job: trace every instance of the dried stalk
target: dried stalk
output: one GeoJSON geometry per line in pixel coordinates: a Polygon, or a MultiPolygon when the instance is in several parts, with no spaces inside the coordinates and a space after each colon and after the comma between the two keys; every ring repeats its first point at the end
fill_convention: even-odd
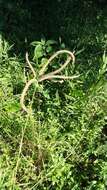
{"type": "Polygon", "coordinates": [[[59,51],[58,51],[50,57],[46,64],[45,64],[39,72],[39,77],[40,78],[36,79],[36,75],[35,71],[30,62],[28,58],[28,52],[26,52],[26,61],[28,64],[33,74],[34,78],[27,82],[25,86],[21,95],[20,101],[22,109],[28,113],[29,113],[29,112],[24,103],[25,99],[25,97],[30,86],[34,83],[38,84],[38,83],[43,81],[45,80],[49,80],[57,78],[57,79],[70,80],[74,79],[79,77],[80,75],[75,76],[71,76],[57,75],[56,74],[60,73],[70,62],[72,60],[74,64],[75,60],[75,57],[73,53],[67,50],[61,50],[59,51]],[[53,60],[59,55],[65,53],[69,55],[69,56],[63,65],[58,69],[54,71],[47,74],[44,74],[46,70],[46,68],[52,61],[53,60]]]}

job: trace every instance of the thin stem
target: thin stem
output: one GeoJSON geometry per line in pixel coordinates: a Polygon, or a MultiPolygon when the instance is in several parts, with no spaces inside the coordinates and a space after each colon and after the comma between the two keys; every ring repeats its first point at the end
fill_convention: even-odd
{"type": "Polygon", "coordinates": [[[32,79],[26,83],[26,84],[21,95],[20,102],[21,106],[24,111],[28,112],[28,111],[24,103],[25,97],[29,88],[33,83],[37,83],[37,80],[34,78],[32,79]]]}
{"type": "Polygon", "coordinates": [[[39,72],[39,77],[38,81],[36,78],[36,74],[28,58],[28,52],[26,52],[26,60],[34,76],[34,78],[27,82],[25,86],[21,95],[20,102],[22,109],[28,113],[30,113],[26,107],[24,101],[25,101],[25,97],[29,88],[33,83],[37,83],[37,85],[40,81],[41,82],[45,80],[49,80],[57,78],[57,79],[70,80],[74,79],[79,77],[80,75],[71,76],[57,75],[55,74],[60,73],[70,62],[72,58],[73,64],[75,61],[75,57],[72,52],[71,52],[67,50],[59,50],[61,51],[57,51],[54,55],[51,56],[47,62],[42,68],[39,72]],[[69,56],[63,65],[58,69],[54,71],[47,74],[44,74],[47,66],[51,63],[54,58],[61,54],[65,54],[65,53],[69,55],[69,56]]]}
{"type": "Polygon", "coordinates": [[[41,82],[48,79],[49,80],[57,78],[59,79],[68,80],[66,79],[72,80],[79,77],[80,75],[69,76],[61,75],[54,75],[46,74],[48,75],[44,75],[37,81],[40,82],[41,82]]]}
{"type": "Polygon", "coordinates": [[[29,60],[28,56],[28,52],[26,52],[25,58],[26,56],[26,61],[28,64],[34,76],[35,77],[36,77],[36,73],[34,69],[29,60]]]}
{"type": "Polygon", "coordinates": [[[59,51],[58,51],[50,57],[46,64],[43,66],[39,73],[39,76],[43,75],[45,72],[46,68],[52,61],[52,60],[60,54],[64,54],[65,53],[71,56],[69,57],[71,58],[67,59],[67,61],[63,64],[65,65],[60,66],[62,67],[57,70],[52,72],[52,74],[54,74],[58,73],[64,69],[70,61],[72,59],[74,63],[75,61],[75,57],[73,53],[67,50],[61,50],[59,51]]]}

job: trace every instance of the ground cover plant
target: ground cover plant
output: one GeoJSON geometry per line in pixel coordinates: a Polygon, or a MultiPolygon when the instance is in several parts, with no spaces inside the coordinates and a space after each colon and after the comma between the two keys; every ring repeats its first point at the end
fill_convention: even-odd
{"type": "MultiPolygon", "coordinates": [[[[96,1],[72,1],[68,0],[56,1],[26,1],[0,1],[0,31],[1,29],[0,38],[0,189],[3,190],[59,190],[106,190],[107,186],[107,51],[107,6],[104,4],[102,5],[96,1]],[[26,83],[34,77],[35,73],[38,77],[39,72],[43,66],[55,52],[65,49],[75,54],[75,62],[70,61],[66,68],[61,73],[61,75],[70,76],[79,76],[71,80],[56,79],[52,80],[46,80],[40,83],[34,83],[30,86],[24,101],[27,109],[33,111],[26,113],[22,108],[20,101],[21,96],[26,83]],[[33,73],[28,64],[29,60],[35,72],[33,73]],[[25,56],[27,50],[28,57],[25,56]]],[[[47,68],[46,73],[52,72],[62,66],[68,57],[61,54],[55,58],[47,68]]]]}

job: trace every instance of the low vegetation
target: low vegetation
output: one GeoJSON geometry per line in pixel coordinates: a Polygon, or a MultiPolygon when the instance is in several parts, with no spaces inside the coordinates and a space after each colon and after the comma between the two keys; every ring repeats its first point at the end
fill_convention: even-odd
{"type": "MultiPolygon", "coordinates": [[[[10,30],[2,28],[0,38],[0,189],[3,190],[85,190],[106,190],[107,186],[107,51],[107,18],[106,7],[101,7],[93,1],[84,1],[83,4],[76,1],[65,1],[61,0],[51,4],[46,0],[44,8],[39,6],[45,3],[41,2],[15,1],[13,4],[12,1],[2,4],[4,11],[8,10],[2,24],[6,24],[7,14],[9,17],[8,26],[10,30]],[[21,108],[20,100],[22,92],[27,82],[34,77],[32,72],[25,57],[26,49],[28,52],[29,60],[37,76],[40,70],[53,54],[59,50],[65,49],[73,52],[75,56],[75,63],[71,61],[63,71],[61,71],[61,75],[72,76],[79,76],[71,80],[56,79],[43,81],[40,83],[33,83],[28,90],[25,99],[25,105],[30,112],[26,112],[21,108]],[[44,18],[43,15],[40,19],[41,25],[37,22],[39,18],[35,18],[35,14],[40,15],[41,10],[43,10],[42,14],[47,15],[44,13],[51,14],[44,18]],[[17,22],[21,23],[19,35],[15,30],[17,29],[17,22]],[[31,15],[31,22],[27,22],[27,31],[25,21],[22,16],[30,21],[30,13],[31,15]],[[39,28],[34,36],[34,30],[35,26],[39,28]],[[13,20],[13,14],[16,10],[16,15],[13,20]],[[39,29],[41,29],[39,34],[36,36],[39,29]],[[42,32],[42,24],[44,28],[44,32],[42,32]],[[39,12],[35,13],[35,9],[39,12]],[[53,20],[54,24],[50,24],[53,20]]],[[[61,67],[67,58],[66,54],[61,54],[53,60],[46,70],[46,74],[61,67]]]]}

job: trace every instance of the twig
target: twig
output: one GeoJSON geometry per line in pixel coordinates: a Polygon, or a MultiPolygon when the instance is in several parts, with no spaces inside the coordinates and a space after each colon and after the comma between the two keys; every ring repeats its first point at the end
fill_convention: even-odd
{"type": "Polygon", "coordinates": [[[31,85],[31,84],[36,83],[37,83],[37,80],[34,78],[32,79],[26,83],[26,84],[21,95],[20,102],[21,106],[24,111],[28,112],[28,111],[24,103],[25,97],[28,90],[31,85]]]}
{"type": "Polygon", "coordinates": [[[79,77],[80,75],[69,76],[59,75],[54,75],[46,74],[48,75],[44,75],[40,78],[39,78],[38,82],[41,82],[48,79],[50,79],[48,80],[52,79],[58,78],[57,79],[69,80],[67,79],[71,80],[79,77]]]}
{"type": "Polygon", "coordinates": [[[34,69],[29,60],[28,56],[28,52],[26,52],[25,58],[26,56],[26,61],[28,64],[34,76],[35,77],[36,77],[36,73],[34,69]]]}
{"type": "Polygon", "coordinates": [[[70,62],[72,58],[73,64],[75,61],[75,57],[73,53],[67,50],[61,50],[59,51],[58,51],[50,57],[46,64],[43,66],[39,72],[39,77],[40,78],[36,79],[36,74],[34,70],[34,69],[30,63],[29,59],[28,58],[28,52],[26,52],[26,60],[34,76],[34,78],[27,82],[25,86],[21,95],[20,102],[22,109],[28,113],[29,113],[29,112],[24,103],[25,99],[25,97],[30,86],[34,83],[38,84],[38,83],[43,81],[46,80],[50,80],[55,78],[60,79],[67,80],[71,80],[79,77],[80,75],[75,76],[71,76],[57,75],[56,74],[60,73],[70,62]],[[47,74],[44,74],[47,66],[59,55],[61,54],[68,54],[69,56],[63,65],[58,69],[54,71],[47,74]]]}
{"type": "Polygon", "coordinates": [[[71,58],[73,62],[75,62],[75,58],[72,52],[71,52],[67,50],[62,50],[58,51],[50,57],[46,64],[43,66],[39,73],[39,76],[43,75],[45,72],[46,67],[52,62],[52,60],[60,54],[64,54],[65,53],[70,55],[70,59],[69,57],[67,60],[58,70],[54,71],[51,73],[49,74],[56,74],[63,70],[68,64],[71,60],[71,58]]]}

